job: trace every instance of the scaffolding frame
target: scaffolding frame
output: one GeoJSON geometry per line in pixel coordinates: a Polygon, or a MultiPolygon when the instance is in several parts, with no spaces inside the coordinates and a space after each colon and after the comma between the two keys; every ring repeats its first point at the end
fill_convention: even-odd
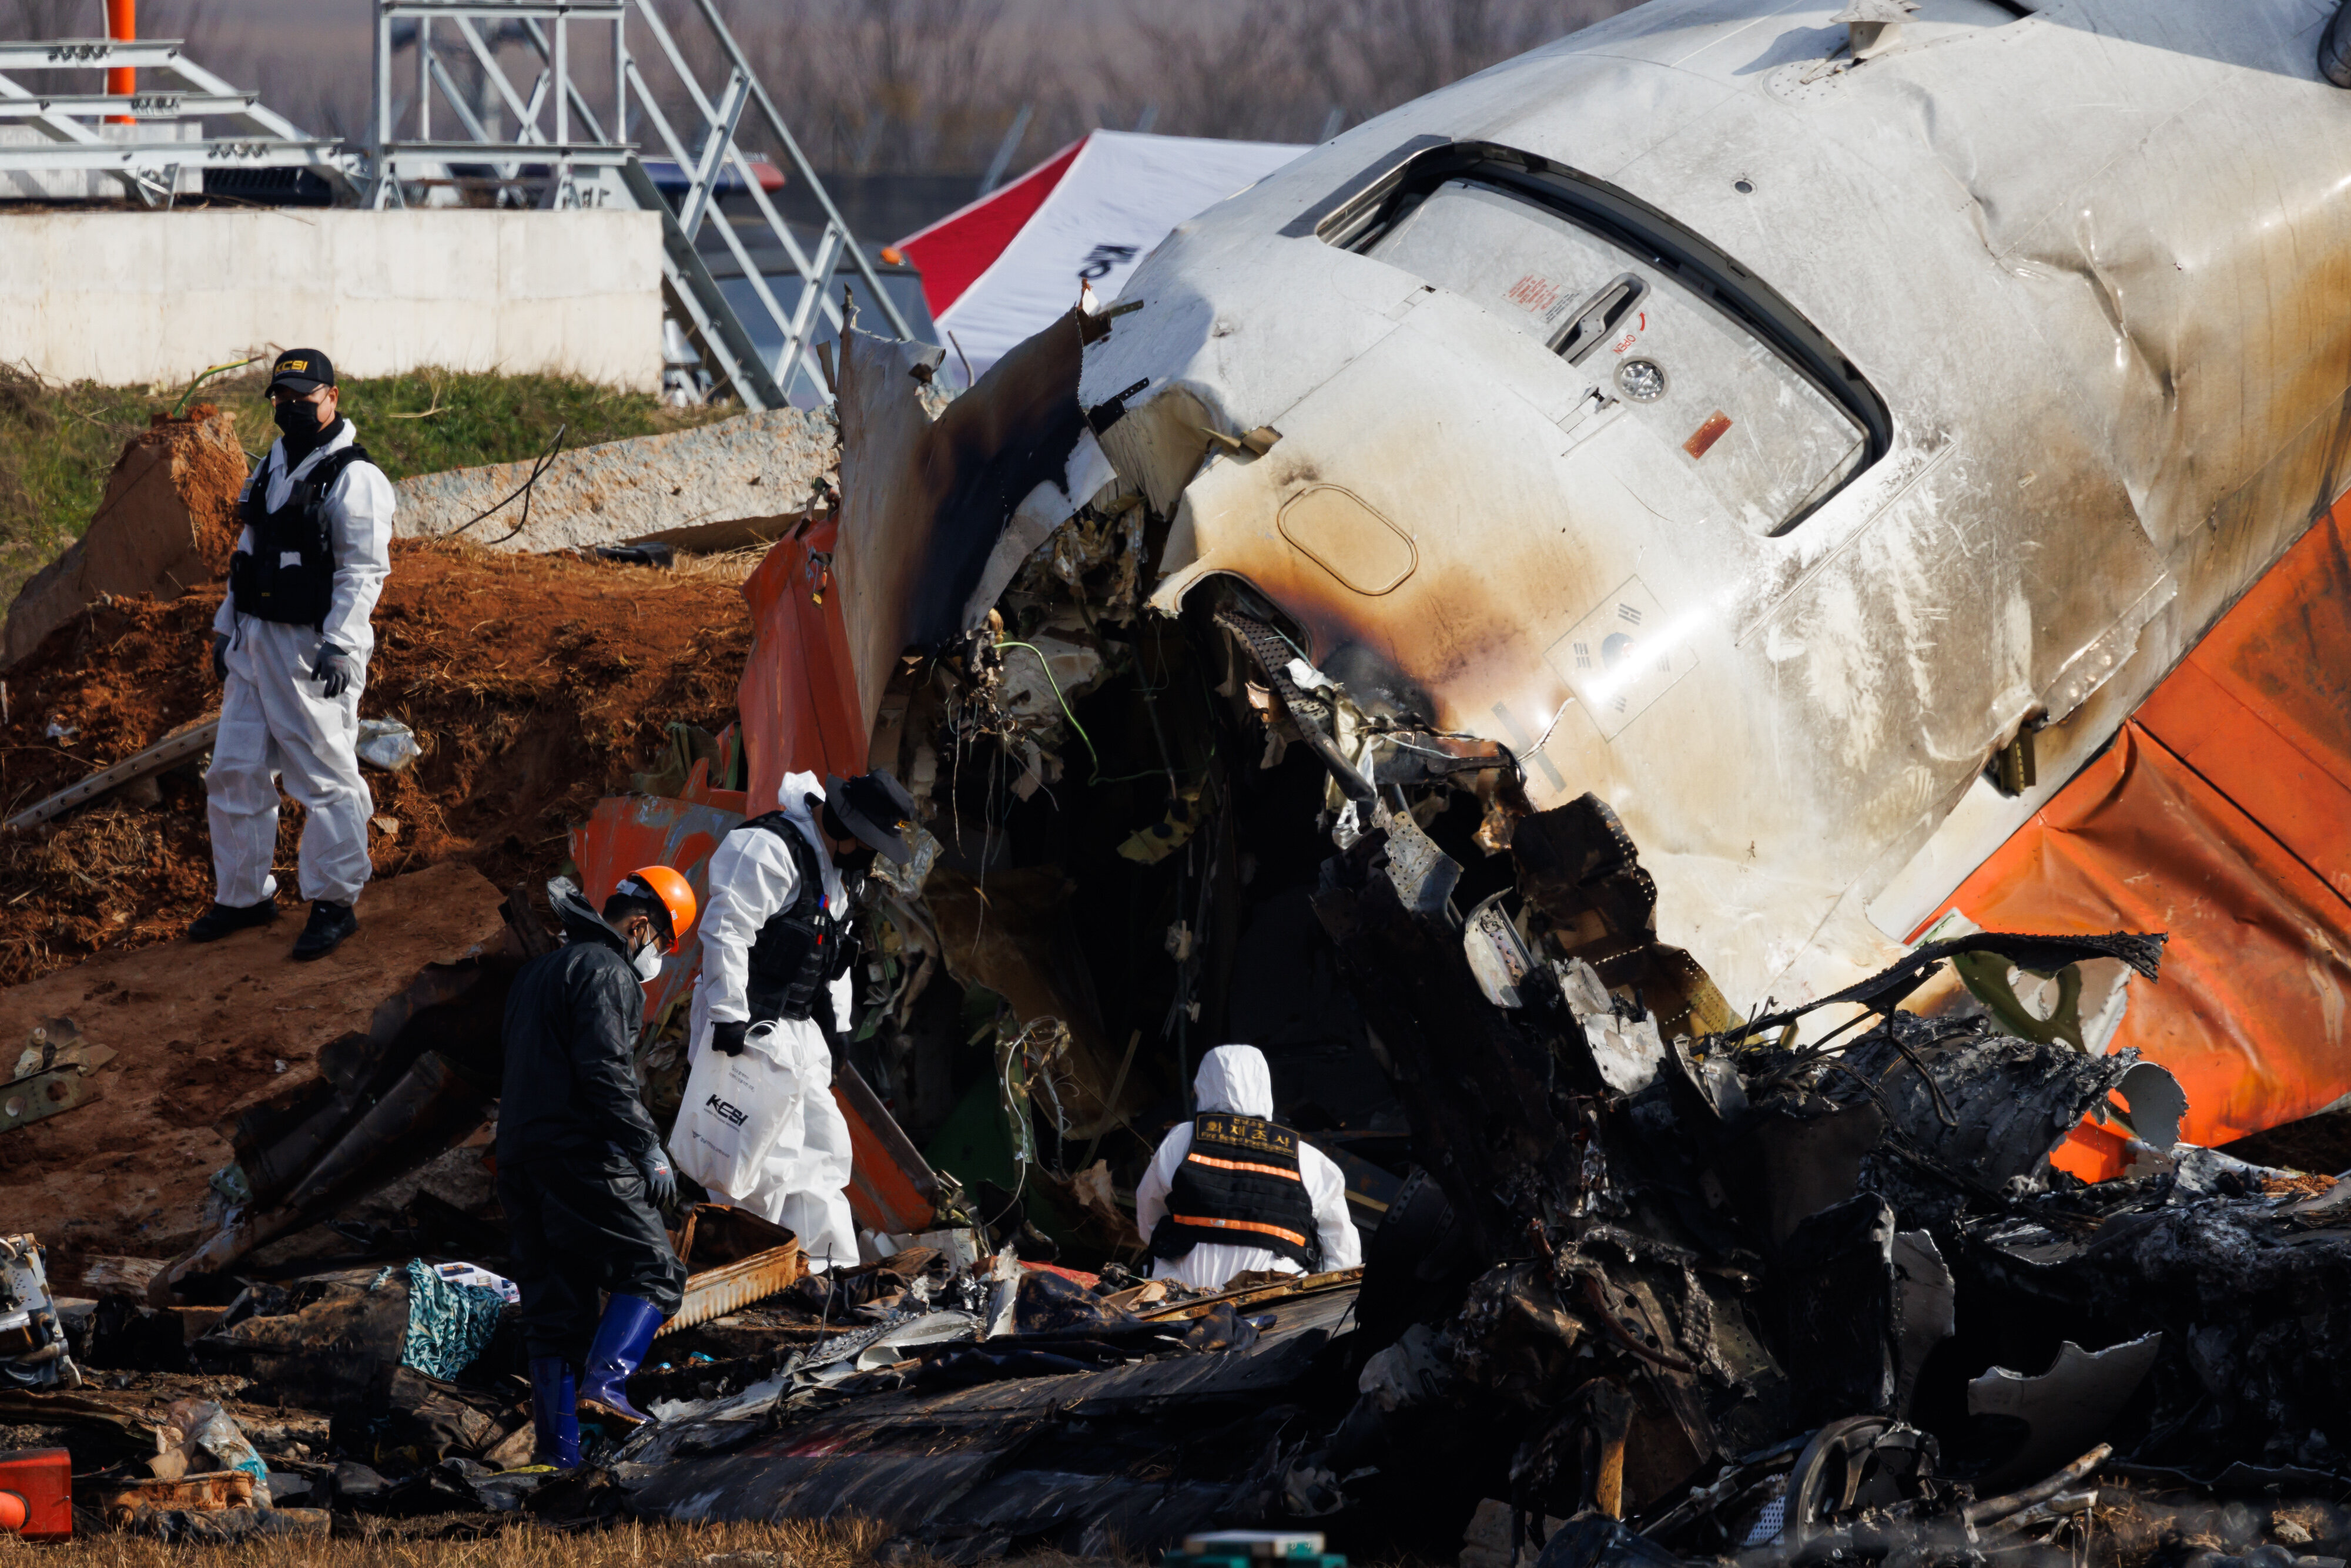
{"type": "Polygon", "coordinates": [[[347,193],[357,189],[360,161],[338,141],[310,137],[259,101],[258,94],[238,89],[186,57],[183,40],[68,39],[0,41],[0,125],[29,125],[48,140],[32,144],[0,144],[0,172],[83,171],[118,179],[129,195],[151,206],[171,204],[181,172],[189,169],[287,167],[311,170],[347,193]],[[173,84],[151,86],[130,94],[38,92],[16,78],[25,71],[107,71],[126,68],[169,76],[173,84]],[[243,135],[187,140],[108,137],[92,122],[126,116],[140,126],[217,115],[243,121],[243,135]]]}
{"type": "Polygon", "coordinates": [[[749,410],[782,407],[797,377],[826,402],[831,383],[814,350],[820,319],[838,334],[846,328],[847,300],[831,297],[830,283],[843,256],[851,258],[870,298],[901,339],[914,335],[712,0],[692,0],[726,80],[708,92],[653,0],[376,0],[367,204],[377,208],[408,204],[409,187],[446,178],[450,164],[488,165],[492,182],[518,190],[543,207],[622,205],[658,213],[664,227],[664,307],[713,376],[712,396],[729,391],[749,410]],[[697,243],[731,177],[751,199],[754,235],[779,252],[802,286],[790,309],[778,300],[736,224],[720,213],[717,230],[756,303],[781,338],[782,350],[771,370],[702,256],[697,243]],[[767,193],[737,135],[753,111],[789,161],[785,176],[802,181],[827,218],[812,251],[803,247],[767,193]],[[468,101],[434,43],[437,28],[470,58],[514,132],[468,101]],[[573,28],[610,28],[610,79],[588,84],[573,68],[573,28]],[[664,198],[644,162],[648,149],[629,138],[632,117],[652,133],[651,155],[674,162],[687,179],[676,205],[664,198]],[[518,90],[478,25],[494,24],[493,38],[519,38],[537,59],[528,90],[518,90]],[[396,56],[403,46],[413,50],[413,96],[395,99],[396,56]],[[645,74],[644,61],[662,61],[678,88],[669,107],[645,74]],[[435,95],[463,137],[434,132],[435,95]],[[653,46],[643,57],[629,47],[632,20],[653,46]],[[416,133],[399,135],[404,110],[413,104],[416,133]]]}

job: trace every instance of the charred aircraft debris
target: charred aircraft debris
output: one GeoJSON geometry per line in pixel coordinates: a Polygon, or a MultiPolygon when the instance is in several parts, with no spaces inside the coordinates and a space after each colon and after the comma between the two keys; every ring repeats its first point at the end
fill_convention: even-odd
{"type": "MultiPolygon", "coordinates": [[[[969,1563],[1030,1547],[1133,1556],[1214,1527],[1316,1529],[1354,1553],[1593,1565],[2069,1563],[2340,1566],[2351,1542],[2351,1182],[2242,1160],[2182,1137],[2196,1108],[2163,1064],[2107,1044],[2128,994],[2164,983],[2166,932],[1917,934],[1962,874],[2113,738],[2137,703],[2341,490],[2347,332],[2329,256],[2351,254],[2341,107],[2311,76],[2303,13],[2276,0],[2220,15],[2183,0],[1921,0],[1900,16],[1659,0],[1343,135],[1176,232],[1113,306],[1082,306],[941,404],[937,350],[850,331],[840,353],[841,503],[776,548],[789,579],[754,657],[810,678],[745,685],[748,809],[770,806],[786,766],[893,768],[926,827],[915,861],[869,886],[859,1008],[841,1080],[888,1178],[862,1197],[873,1260],[798,1284],[776,1236],[710,1252],[709,1311],[632,1393],[659,1416],[565,1481],[499,1479],[524,1432],[488,1317],[471,1361],[433,1371],[410,1352],[439,1288],[353,1271],[288,1280],[260,1250],[467,1136],[489,1112],[491,998],[545,932],[511,900],[511,949],[430,973],[293,1099],[238,1122],[243,1190],[106,1330],[119,1348],[200,1301],[222,1309],[186,1353],[273,1399],[329,1388],[341,1464],[308,1468],[337,1508],[880,1521],[907,1550],[969,1563]],[[1148,1281],[1131,1192],[1207,1049],[1244,1040],[1271,1059],[1280,1116],[1341,1164],[1367,1251],[1362,1273],[1246,1279],[1206,1297],[1148,1281]],[[2176,190],[2268,168],[2284,224],[2221,222],[2176,190]],[[2051,1160],[2086,1124],[2119,1151],[2112,1178],[2085,1184],[2051,1160]],[[975,1096],[992,1132],[992,1174],[937,1154],[975,1096]]],[[[405,1232],[347,1226],[355,1246],[497,1256],[494,1219],[410,1211],[405,1232]]]]}

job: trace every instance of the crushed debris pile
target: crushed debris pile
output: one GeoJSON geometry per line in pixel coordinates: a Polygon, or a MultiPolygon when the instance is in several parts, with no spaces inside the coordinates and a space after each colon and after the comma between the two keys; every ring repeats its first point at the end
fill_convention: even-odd
{"type": "MultiPolygon", "coordinates": [[[[372,851],[379,878],[461,860],[504,887],[559,864],[565,831],[665,750],[672,723],[722,729],[731,721],[751,629],[738,586],[716,576],[563,559],[496,555],[455,545],[394,543],[393,569],[374,621],[378,642],[360,716],[397,720],[413,732],[423,755],[399,772],[368,771],[377,805],[372,851]]],[[[12,812],[217,711],[219,694],[205,664],[214,594],[196,591],[172,602],[116,599],[75,616],[6,674],[7,721],[0,736],[0,798],[12,812]]],[[[149,785],[144,801],[118,794],[27,836],[0,840],[0,984],[16,985],[103,948],[166,941],[205,906],[212,883],[199,758],[149,785]]],[[[279,865],[291,865],[301,814],[290,807],[281,823],[279,865]]]]}
{"type": "MultiPolygon", "coordinates": [[[[1744,1565],[2069,1560],[2138,1564],[2196,1549],[2326,1560],[2350,1533],[2337,1320],[2351,1252],[2351,1183],[2262,1167],[2172,1141],[2177,1086],[2128,1052],[2099,1060],[1966,1021],[1892,1013],[1837,1049],[1782,1045],[1776,1030],[1651,1042],[1640,1084],[1621,1088],[1609,1014],[1584,1013],[1591,972],[1571,964],[1521,973],[1512,1008],[1487,999],[1456,930],[1402,902],[1406,870],[1377,830],[1330,863],[1316,902],[1412,1107],[1415,1153],[1428,1164],[1386,1209],[1361,1277],[1317,1277],[1145,1314],[1233,1313],[1201,1342],[1158,1343],[1119,1306],[1113,1280],[1081,1291],[1029,1274],[1009,1297],[981,1295],[1007,1269],[928,1279],[852,1311],[854,1326],[760,1364],[765,1378],[674,1405],[609,1458],[604,1508],[688,1518],[871,1516],[916,1549],[964,1563],[1038,1548],[1091,1555],[1231,1526],[1323,1531],[1355,1552],[1450,1556],[1499,1502],[1516,1513],[1509,1547],[1553,1568],[1734,1561],[1744,1565]],[[2085,1113],[2138,1126],[2142,1175],[2091,1186],[2050,1167],[2049,1153],[2085,1113]]],[[[1988,936],[1967,946],[2046,961],[2119,953],[2153,969],[2160,944],[2123,936],[2064,943],[1988,936]]],[[[1907,964],[1872,988],[1881,1000],[1917,984],[1928,965],[1907,964]]]]}

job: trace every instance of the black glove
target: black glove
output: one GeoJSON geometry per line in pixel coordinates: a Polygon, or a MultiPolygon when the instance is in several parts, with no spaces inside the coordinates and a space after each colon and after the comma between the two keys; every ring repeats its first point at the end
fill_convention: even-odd
{"type": "Polygon", "coordinates": [[[712,1025],[711,1046],[715,1051],[730,1057],[739,1056],[745,1051],[745,1042],[750,1025],[747,1020],[715,1020],[712,1025]]]}
{"type": "Polygon", "coordinates": [[[667,1210],[674,1206],[677,1197],[676,1178],[665,1155],[657,1150],[640,1156],[639,1165],[646,1184],[648,1200],[656,1210],[667,1210]]]}
{"type": "Polygon", "coordinates": [[[322,643],[313,659],[312,675],[320,682],[322,696],[329,699],[338,698],[350,687],[356,676],[356,666],[350,656],[329,643],[322,643]]]}
{"type": "Polygon", "coordinates": [[[215,632],[211,634],[211,667],[215,680],[225,683],[227,672],[225,655],[231,641],[227,635],[215,632]]]}

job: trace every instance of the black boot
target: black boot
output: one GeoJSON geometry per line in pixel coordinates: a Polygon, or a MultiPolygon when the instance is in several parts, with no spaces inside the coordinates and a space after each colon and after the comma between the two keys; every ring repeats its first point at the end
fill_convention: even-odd
{"type": "Polygon", "coordinates": [[[320,900],[314,903],[308,922],[292,947],[292,956],[298,960],[316,959],[329,952],[356,931],[358,925],[350,904],[320,900]]]}
{"type": "Polygon", "coordinates": [[[190,940],[200,943],[214,941],[239,929],[268,924],[277,917],[278,910],[273,899],[265,899],[254,904],[239,907],[215,902],[189,926],[187,934],[190,940]]]}
{"type": "Polygon", "coordinates": [[[2351,2],[2338,6],[2321,37],[2317,59],[2319,72],[2324,78],[2338,88],[2351,89],[2351,2]]]}

